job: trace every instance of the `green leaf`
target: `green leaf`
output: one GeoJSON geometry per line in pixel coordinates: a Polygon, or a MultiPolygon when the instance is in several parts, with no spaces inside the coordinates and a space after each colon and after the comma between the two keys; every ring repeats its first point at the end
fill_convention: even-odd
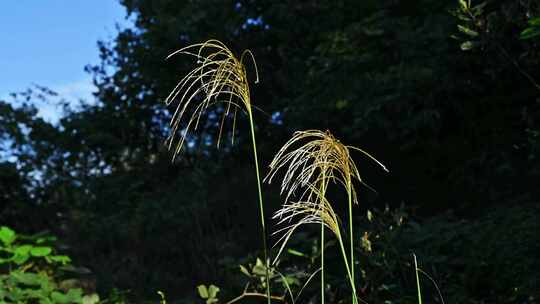
{"type": "Polygon", "coordinates": [[[374,217],[371,211],[369,209],[367,212],[367,217],[368,221],[372,222],[370,221],[372,221],[374,217]]]}
{"type": "Polygon", "coordinates": [[[246,275],[246,276],[251,277],[251,275],[247,269],[247,268],[242,265],[239,265],[240,269],[240,271],[246,275]]]}
{"type": "Polygon", "coordinates": [[[82,299],[82,304],[95,304],[99,302],[100,300],[99,295],[95,293],[94,294],[88,295],[83,296],[82,299]]]}
{"type": "Polygon", "coordinates": [[[479,36],[478,32],[475,31],[464,26],[460,25],[458,25],[458,30],[466,35],[471,37],[475,37],[479,36]]]}
{"type": "Polygon", "coordinates": [[[535,17],[537,18],[533,18],[528,21],[529,25],[534,26],[540,26],[540,17],[535,17]]]}
{"type": "Polygon", "coordinates": [[[30,254],[33,256],[38,257],[42,257],[47,256],[52,252],[52,248],[50,247],[34,247],[30,250],[30,254]]]}
{"type": "Polygon", "coordinates": [[[25,273],[18,271],[13,271],[15,272],[11,272],[10,276],[17,282],[21,284],[36,286],[41,285],[44,281],[48,281],[48,278],[42,275],[37,274],[33,273],[25,273]]]}
{"type": "Polygon", "coordinates": [[[487,4],[487,2],[483,2],[477,5],[472,8],[472,12],[475,17],[479,16],[483,13],[484,9],[487,4]]]}
{"type": "Polygon", "coordinates": [[[53,242],[57,240],[58,239],[54,236],[46,236],[44,237],[39,237],[36,241],[35,243],[38,244],[42,244],[46,242],[53,242]]]}
{"type": "Polygon", "coordinates": [[[265,276],[266,274],[266,268],[265,266],[259,258],[257,258],[256,263],[256,264],[252,269],[252,273],[259,276],[265,276]]]}
{"type": "Polygon", "coordinates": [[[0,239],[3,243],[5,245],[9,245],[16,239],[16,235],[14,231],[9,228],[5,226],[2,226],[0,229],[0,239]]]}
{"type": "Polygon", "coordinates": [[[67,304],[69,303],[69,299],[68,296],[58,291],[53,291],[51,294],[51,299],[52,299],[54,303],[63,304],[67,304]]]}
{"type": "Polygon", "coordinates": [[[68,256],[62,255],[54,255],[56,256],[52,256],[48,257],[49,260],[53,262],[60,263],[64,265],[71,262],[71,260],[68,256]]]}
{"type": "Polygon", "coordinates": [[[21,301],[25,296],[25,295],[22,290],[18,288],[15,288],[11,290],[6,295],[7,300],[8,299],[12,301],[10,302],[8,301],[7,303],[21,303],[21,301]]]}
{"type": "Polygon", "coordinates": [[[15,254],[11,259],[12,262],[18,265],[22,265],[23,264],[30,258],[30,256],[26,254],[27,255],[21,255],[15,254]]]}
{"type": "Polygon", "coordinates": [[[204,285],[199,285],[197,288],[199,295],[201,298],[206,299],[209,297],[208,291],[206,286],[204,285]]]}
{"type": "Polygon", "coordinates": [[[526,40],[524,39],[530,39],[536,37],[540,35],[540,27],[530,27],[521,32],[520,35],[520,39],[526,40]]]}
{"type": "Polygon", "coordinates": [[[83,291],[81,288],[78,288],[74,289],[70,289],[67,293],[68,300],[71,301],[68,303],[80,303],[82,300],[83,291]]]}
{"type": "Polygon", "coordinates": [[[23,245],[15,248],[14,253],[16,255],[29,255],[30,250],[34,247],[31,245],[23,245]]]}
{"type": "Polygon", "coordinates": [[[214,298],[216,297],[218,292],[220,291],[219,287],[216,286],[212,284],[212,285],[209,286],[208,293],[210,298],[214,298]]]}
{"type": "Polygon", "coordinates": [[[299,251],[292,249],[288,249],[287,252],[292,255],[303,257],[307,257],[306,254],[303,253],[299,251]]]}
{"type": "Polygon", "coordinates": [[[256,266],[264,266],[264,265],[261,259],[259,258],[257,258],[256,261],[256,266]]]}
{"type": "Polygon", "coordinates": [[[41,298],[39,304],[56,304],[53,301],[48,298],[41,298]]]}
{"type": "Polygon", "coordinates": [[[460,48],[464,51],[472,50],[475,46],[475,43],[471,41],[465,41],[467,42],[463,42],[460,46],[460,48]]]}
{"type": "Polygon", "coordinates": [[[472,20],[468,15],[464,15],[464,14],[458,12],[455,16],[460,20],[463,21],[467,22],[471,22],[472,20]]]}

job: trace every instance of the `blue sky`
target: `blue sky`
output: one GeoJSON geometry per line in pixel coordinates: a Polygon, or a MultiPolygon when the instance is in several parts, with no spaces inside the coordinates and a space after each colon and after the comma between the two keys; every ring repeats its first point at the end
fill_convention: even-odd
{"type": "MultiPolygon", "coordinates": [[[[90,98],[92,90],[91,76],[84,72],[84,65],[99,63],[97,44],[98,39],[109,40],[115,36],[117,23],[123,28],[129,25],[124,8],[115,0],[74,1],[70,0],[1,0],[0,5],[0,99],[4,99],[9,93],[22,91],[34,84],[49,87],[68,99],[90,98]]],[[[51,121],[58,117],[57,110],[51,106],[40,106],[40,114],[51,121]]]]}

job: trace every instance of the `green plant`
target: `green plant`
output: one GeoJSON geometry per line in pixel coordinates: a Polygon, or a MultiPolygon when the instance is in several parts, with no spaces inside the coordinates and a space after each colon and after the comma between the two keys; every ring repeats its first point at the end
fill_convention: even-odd
{"type": "MultiPolygon", "coordinates": [[[[496,37],[498,33],[501,29],[497,27],[497,14],[485,8],[488,6],[488,1],[474,3],[470,0],[458,0],[459,4],[457,8],[450,12],[460,21],[457,25],[460,35],[452,35],[452,37],[460,42],[460,48],[464,51],[470,51],[476,49],[484,50],[490,48],[495,49],[502,57],[511,62],[518,72],[522,74],[535,88],[540,89],[540,84],[519,64],[518,59],[511,56],[509,52],[496,37]]],[[[535,38],[540,34],[540,18],[537,17],[528,19],[528,27],[521,31],[519,38],[525,40],[535,38]]]]}
{"type": "Polygon", "coordinates": [[[213,285],[208,286],[204,285],[199,285],[197,288],[200,297],[206,301],[206,304],[211,304],[216,303],[219,301],[217,297],[217,295],[220,290],[217,286],[213,285]]]}
{"type": "Polygon", "coordinates": [[[479,4],[473,6],[471,0],[459,0],[459,7],[451,12],[459,19],[462,24],[458,24],[457,27],[462,36],[453,35],[452,37],[457,40],[460,40],[460,48],[465,51],[468,51],[478,47],[483,47],[486,42],[482,40],[481,32],[485,30],[484,22],[480,19],[483,17],[485,7],[488,2],[482,2],[479,4]]]}
{"type": "MultiPolygon", "coordinates": [[[[248,280],[243,289],[242,293],[234,298],[226,302],[226,304],[231,304],[242,300],[247,297],[252,298],[267,298],[266,293],[261,293],[257,290],[265,290],[267,274],[268,273],[273,286],[281,285],[284,291],[282,295],[271,295],[270,299],[282,302],[286,302],[287,298],[291,300],[293,304],[295,303],[297,297],[294,297],[292,290],[293,286],[300,287],[300,281],[306,277],[301,273],[293,273],[283,274],[277,270],[277,267],[272,267],[267,270],[266,265],[257,257],[255,263],[250,263],[243,265],[239,265],[239,270],[248,280]]],[[[200,297],[208,303],[215,303],[219,302],[217,295],[220,289],[216,286],[212,284],[210,286],[200,285],[196,288],[200,297]]],[[[311,276],[307,281],[311,280],[311,276]]]]}
{"type": "Polygon", "coordinates": [[[245,58],[249,56],[255,69],[256,79],[254,83],[258,83],[258,70],[253,54],[248,50],[243,51],[239,59],[221,42],[217,40],[209,40],[203,43],[191,45],[172,53],[169,57],[179,54],[184,54],[196,57],[199,66],[187,74],[170,93],[166,100],[167,105],[177,101],[177,97],[182,93],[171,121],[172,132],[169,141],[169,149],[173,145],[175,136],[180,132],[179,128],[184,116],[189,115],[188,123],[183,130],[174,152],[174,157],[180,153],[190,129],[196,130],[202,117],[211,105],[223,104],[226,108],[222,117],[216,146],[219,146],[225,120],[233,109],[232,143],[233,142],[236,123],[237,110],[243,110],[247,112],[249,120],[253,155],[255,166],[259,204],[259,208],[262,233],[264,256],[266,267],[266,294],[268,303],[271,302],[270,276],[268,272],[269,264],[265,219],[258,159],[251,99],[247,73],[244,63],[245,58]]]}
{"type": "Polygon", "coordinates": [[[0,275],[0,303],[23,303],[56,304],[69,303],[92,304],[99,302],[99,296],[94,293],[85,295],[82,289],[73,287],[78,281],[63,276],[70,265],[70,257],[63,255],[58,255],[50,244],[55,238],[46,236],[28,237],[18,234],[10,228],[3,226],[0,229],[0,266],[2,271],[0,275]]]}
{"type": "Polygon", "coordinates": [[[520,33],[520,38],[523,39],[528,39],[537,38],[540,34],[540,17],[535,17],[537,18],[531,18],[528,22],[529,27],[528,27],[520,33]]]}

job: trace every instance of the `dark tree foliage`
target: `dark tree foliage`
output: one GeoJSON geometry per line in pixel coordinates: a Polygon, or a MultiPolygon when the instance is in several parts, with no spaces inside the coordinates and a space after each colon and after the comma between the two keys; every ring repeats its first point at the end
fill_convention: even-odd
{"type": "MultiPolygon", "coordinates": [[[[190,146],[173,164],[164,143],[169,134],[168,121],[171,116],[163,101],[175,85],[195,63],[190,57],[164,58],[178,48],[212,38],[221,40],[237,52],[247,48],[255,54],[262,82],[252,86],[252,101],[259,109],[255,115],[263,168],[295,129],[328,129],[347,142],[366,149],[388,166],[391,172],[387,176],[371,165],[360,168],[368,183],[379,192],[361,191],[362,208],[384,203],[397,206],[403,202],[430,216],[453,209],[461,217],[474,217],[497,205],[518,205],[538,200],[540,115],[540,58],[538,38],[519,39],[531,19],[540,15],[540,6],[534,1],[490,1],[487,5],[467,10],[457,1],[430,0],[412,1],[222,1],[124,0],[120,1],[135,22],[134,28],[120,29],[114,40],[98,42],[101,64],[86,68],[94,77],[96,101],[76,111],[68,108],[57,125],[39,119],[31,103],[55,93],[42,88],[14,96],[21,106],[0,102],[0,220],[24,231],[50,230],[61,236],[72,257],[95,271],[99,290],[125,289],[133,299],[153,298],[159,288],[175,299],[191,295],[197,282],[215,282],[224,287],[238,288],[237,263],[243,262],[247,251],[254,255],[259,247],[255,184],[245,118],[240,118],[236,144],[215,149],[217,115],[209,115],[197,135],[190,138],[190,146]]],[[[264,189],[269,213],[282,201],[274,186],[264,189]]]]}

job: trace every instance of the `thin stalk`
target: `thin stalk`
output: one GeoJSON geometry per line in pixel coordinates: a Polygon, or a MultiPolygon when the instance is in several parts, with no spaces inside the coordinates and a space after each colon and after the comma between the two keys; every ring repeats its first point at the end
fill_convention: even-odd
{"type": "MultiPolygon", "coordinates": [[[[325,302],[325,289],[324,268],[324,232],[325,226],[323,221],[321,221],[321,244],[320,242],[321,250],[321,303],[324,304],[325,302]]],[[[325,177],[325,173],[324,170],[322,174],[321,187],[321,194],[324,198],[325,195],[326,189],[325,177]]]]}
{"type": "Polygon", "coordinates": [[[253,151],[256,173],[258,191],[259,205],[260,214],[263,240],[264,254],[266,274],[266,289],[267,303],[270,304],[271,302],[270,282],[269,273],[269,266],[268,251],[267,246],[265,221],[263,203],[261,183],[258,160],[253,119],[251,109],[248,109],[249,120],[251,132],[252,143],[253,147],[253,151]]]}
{"type": "Polygon", "coordinates": [[[337,238],[340,245],[341,252],[343,256],[343,258],[347,273],[351,286],[352,290],[353,302],[354,304],[358,304],[358,300],[356,294],[356,290],[355,285],[352,279],[350,268],[348,263],[348,259],[346,254],[341,236],[342,235],[338,235],[337,238]]]}
{"type": "Polygon", "coordinates": [[[324,228],[325,228],[323,223],[321,223],[321,303],[323,304],[325,303],[324,284],[325,286],[324,275],[324,228]]]}
{"type": "Polygon", "coordinates": [[[353,285],[355,281],[354,262],[354,240],[353,236],[352,205],[352,196],[351,181],[348,181],[348,196],[349,218],[349,226],[350,244],[350,248],[351,270],[351,278],[353,285]]]}
{"type": "MultiPolygon", "coordinates": [[[[244,292],[244,293],[237,297],[233,299],[226,303],[226,304],[230,304],[235,303],[241,300],[246,297],[266,297],[267,299],[267,295],[265,294],[250,292],[244,292]]],[[[283,302],[284,301],[284,297],[282,296],[272,296],[271,298],[275,300],[281,301],[283,302]]]]}
{"type": "Polygon", "coordinates": [[[418,272],[419,269],[417,263],[417,259],[415,254],[413,254],[414,260],[415,272],[417,288],[418,296],[418,303],[421,304],[422,304],[421,290],[419,278],[418,272]]]}

